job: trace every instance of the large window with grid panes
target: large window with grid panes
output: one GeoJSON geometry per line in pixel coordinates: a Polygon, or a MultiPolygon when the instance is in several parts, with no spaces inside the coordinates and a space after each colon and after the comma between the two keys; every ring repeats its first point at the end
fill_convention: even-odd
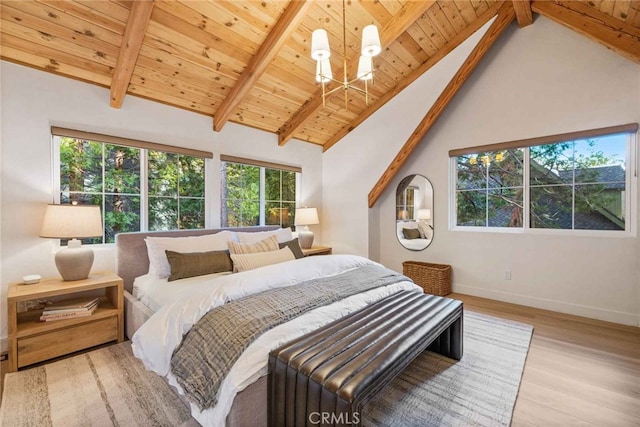
{"type": "Polygon", "coordinates": [[[56,156],[56,202],[63,204],[93,204],[101,207],[104,230],[102,237],[86,239],[84,243],[113,243],[117,233],[124,232],[204,228],[206,216],[205,189],[205,156],[170,151],[172,147],[149,143],[143,143],[137,146],[135,141],[127,140],[127,145],[105,141],[108,137],[80,132],[53,129],[54,152],[56,156]]]}
{"type": "Polygon", "coordinates": [[[524,140],[519,148],[516,142],[495,145],[486,150],[481,147],[452,151],[453,186],[452,191],[452,223],[454,229],[531,230],[535,229],[558,230],[630,231],[629,217],[632,209],[630,186],[635,185],[631,169],[635,166],[628,160],[634,157],[637,125],[626,126],[580,132],[576,137],[566,139],[549,137],[549,143],[536,144],[524,140]]]}

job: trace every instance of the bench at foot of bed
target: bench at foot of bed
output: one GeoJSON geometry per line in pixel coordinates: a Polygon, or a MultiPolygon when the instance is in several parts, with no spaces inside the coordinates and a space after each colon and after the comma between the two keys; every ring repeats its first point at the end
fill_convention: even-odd
{"type": "Polygon", "coordinates": [[[427,349],[457,360],[462,357],[462,301],[409,291],[402,291],[291,342],[271,352],[269,359],[268,394],[269,426],[301,426],[314,424],[314,418],[326,414],[336,422],[332,424],[357,422],[359,410],[422,352],[427,349]]]}

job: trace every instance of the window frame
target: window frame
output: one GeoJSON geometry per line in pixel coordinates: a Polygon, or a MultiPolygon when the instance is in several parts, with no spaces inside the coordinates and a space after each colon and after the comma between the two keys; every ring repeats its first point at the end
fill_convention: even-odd
{"type": "Polygon", "coordinates": [[[602,237],[617,237],[628,238],[637,236],[637,210],[638,138],[637,123],[634,131],[632,125],[626,125],[603,129],[611,129],[612,133],[603,133],[594,130],[595,134],[588,135],[590,131],[584,131],[568,134],[523,140],[521,146],[517,145],[518,141],[449,151],[449,177],[448,230],[458,232],[473,232],[542,235],[567,236],[602,237]],[[593,137],[613,135],[627,134],[628,140],[625,151],[625,230],[595,230],[571,229],[530,228],[530,196],[531,192],[530,177],[530,147],[535,146],[572,141],[593,137]],[[461,226],[457,224],[457,208],[456,204],[457,190],[457,158],[464,152],[481,151],[498,151],[505,148],[523,148],[523,227],[461,226]],[[626,127],[625,131],[614,131],[626,127]]]}
{"type": "MultiPolygon", "coordinates": [[[[67,137],[79,139],[85,139],[96,143],[140,149],[140,228],[140,232],[149,232],[149,206],[148,169],[149,151],[160,151],[184,156],[201,157],[204,162],[204,171],[203,175],[204,185],[203,195],[205,208],[204,217],[204,228],[210,228],[212,223],[211,218],[211,192],[209,182],[211,173],[213,153],[197,150],[107,135],[56,127],[51,127],[51,156],[53,161],[52,170],[52,183],[53,203],[59,204],[61,199],[61,177],[60,138],[67,137]]],[[[113,246],[114,243],[105,242],[104,226],[105,208],[103,199],[101,210],[103,225],[103,243],[86,243],[95,248],[113,246]]],[[[61,246],[60,239],[57,239],[57,244],[61,246]]],[[[103,197],[107,194],[102,188],[103,197]]]]}
{"type": "MultiPolygon", "coordinates": [[[[222,154],[220,157],[220,170],[218,176],[222,184],[222,163],[231,163],[259,168],[259,177],[260,181],[259,186],[259,219],[257,225],[241,225],[242,227],[263,226],[267,226],[266,221],[266,206],[268,202],[266,192],[266,169],[276,170],[281,172],[291,172],[295,173],[295,192],[294,209],[298,207],[301,192],[302,172],[302,168],[298,166],[294,166],[232,156],[222,154]]],[[[224,210],[223,205],[226,200],[224,192],[224,188],[220,184],[220,212],[218,216],[218,222],[222,228],[224,223],[222,216],[224,210]]],[[[295,230],[295,225],[291,224],[290,228],[295,230]]],[[[269,224],[273,227],[277,224],[269,224]]],[[[280,204],[284,201],[280,199],[280,204]]],[[[278,224],[281,228],[283,224],[278,224]]],[[[290,203],[292,201],[285,201],[290,203]]]]}

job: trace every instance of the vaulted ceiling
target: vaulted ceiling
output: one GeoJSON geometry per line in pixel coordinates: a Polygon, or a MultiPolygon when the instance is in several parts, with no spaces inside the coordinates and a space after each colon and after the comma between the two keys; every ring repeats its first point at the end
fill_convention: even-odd
{"type": "MultiPolygon", "coordinates": [[[[324,151],[332,146],[496,15],[504,2],[492,0],[348,0],[346,6],[346,54],[349,79],[355,77],[362,27],[372,23],[378,25],[383,51],[374,59],[375,81],[369,88],[369,104],[360,93],[350,90],[346,109],[342,90],[331,96],[323,106],[321,86],[314,81],[315,61],[310,58],[310,38],[313,30],[322,27],[328,31],[332,52],[333,75],[342,77],[342,2],[333,0],[301,1],[125,0],[36,0],[2,0],[0,34],[2,59],[109,88],[112,97],[104,101],[118,109],[130,94],[213,117],[212,130],[220,131],[229,121],[276,133],[281,146],[293,138],[323,146],[324,151]]],[[[512,1],[520,27],[533,24],[534,13],[542,14],[587,36],[640,64],[640,1],[512,1]]]]}

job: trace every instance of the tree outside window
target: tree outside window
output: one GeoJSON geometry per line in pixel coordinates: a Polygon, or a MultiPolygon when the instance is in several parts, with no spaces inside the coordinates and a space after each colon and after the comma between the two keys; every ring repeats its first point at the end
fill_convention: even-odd
{"type": "Polygon", "coordinates": [[[295,217],[297,172],[247,164],[223,161],[221,165],[221,226],[226,227],[268,225],[278,225],[284,228],[293,227],[295,217]]]}
{"type": "Polygon", "coordinates": [[[631,140],[630,134],[618,134],[515,149],[483,152],[456,157],[455,217],[457,226],[528,228],[582,230],[625,230],[626,194],[626,175],[625,154],[631,140]],[[529,215],[525,223],[525,205],[529,215]],[[524,182],[525,173],[528,177],[528,182],[524,182]]]}
{"type": "Polygon", "coordinates": [[[100,205],[103,217],[104,233],[102,237],[84,240],[85,243],[113,243],[117,233],[147,230],[166,230],[184,228],[203,228],[205,215],[204,186],[204,158],[174,154],[125,146],[120,146],[77,138],[56,136],[60,159],[60,204],[74,203],[100,205]],[[148,222],[143,221],[142,206],[147,206],[148,222]],[[147,182],[143,182],[143,170],[146,170],[147,182]],[[148,192],[148,197],[141,191],[146,185],[148,192]],[[148,161],[142,162],[144,152],[148,161]]]}

